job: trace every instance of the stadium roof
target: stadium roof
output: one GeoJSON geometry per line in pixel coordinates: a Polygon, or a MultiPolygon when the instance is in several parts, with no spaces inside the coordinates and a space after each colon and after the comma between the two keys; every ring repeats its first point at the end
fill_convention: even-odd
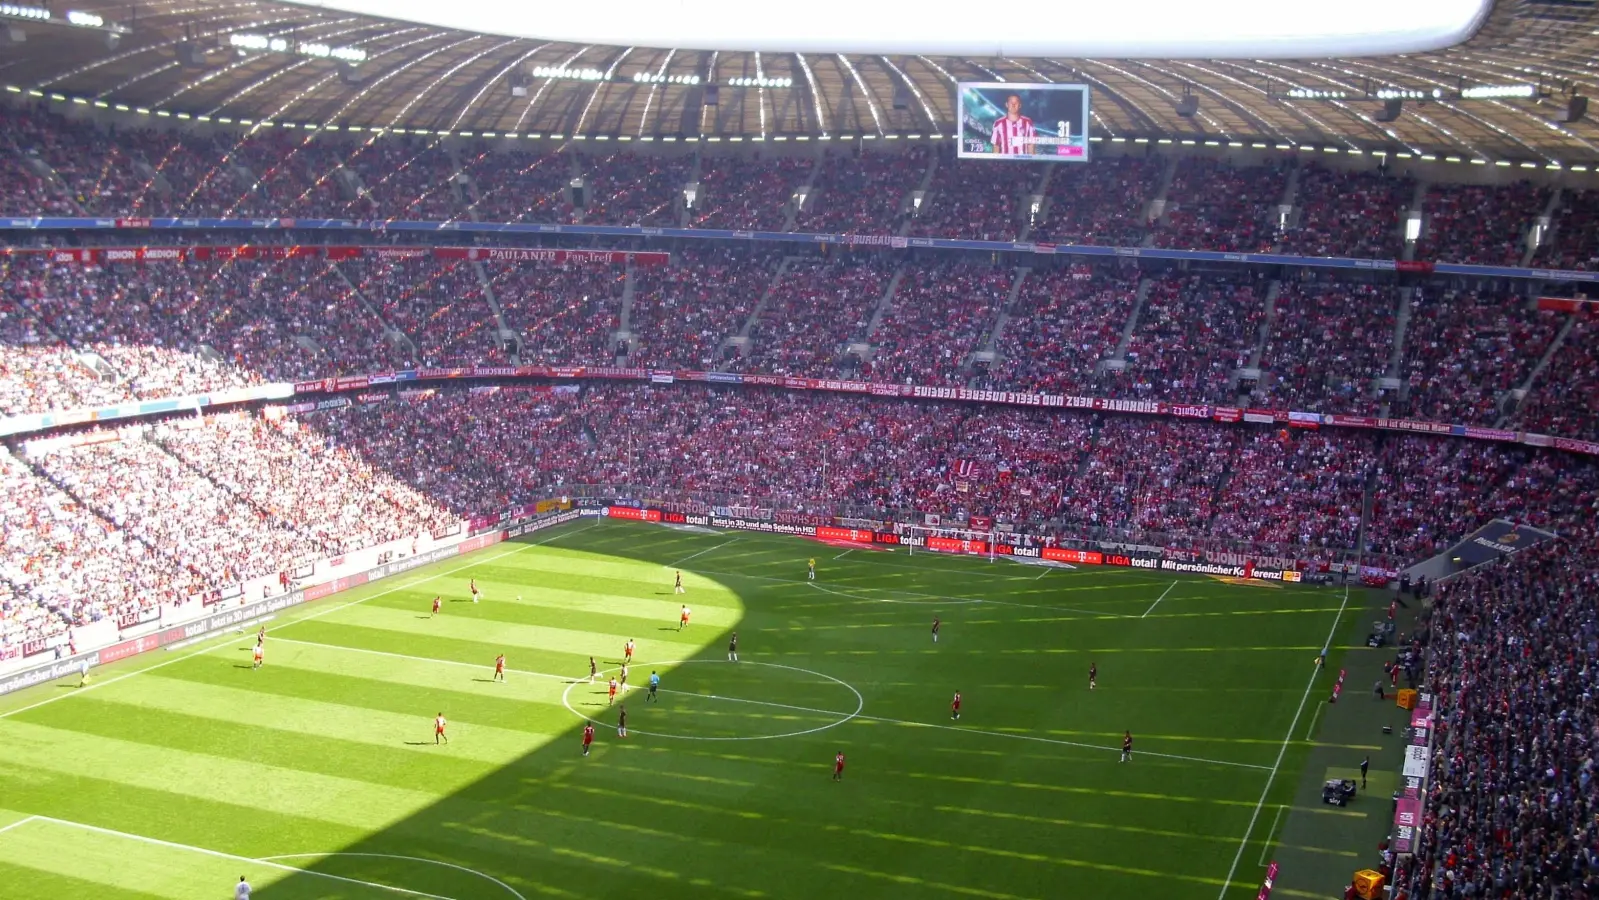
{"type": "Polygon", "coordinates": [[[1599,163],[1599,113],[1574,123],[1560,122],[1570,97],[1599,94],[1599,0],[1499,0],[1477,33],[1460,45],[1439,51],[1367,58],[1182,60],[1062,59],[704,51],[571,44],[489,35],[282,3],[229,0],[150,0],[137,4],[88,0],[54,8],[50,22],[30,20],[25,0],[0,5],[0,20],[14,30],[0,33],[0,82],[15,93],[174,116],[370,128],[618,139],[768,140],[949,137],[954,133],[953,86],[957,80],[1086,83],[1094,89],[1093,135],[1101,141],[1159,141],[1375,150],[1542,164],[1599,163]],[[1381,122],[1379,92],[1404,95],[1398,120],[1381,122]],[[1183,117],[1176,105],[1187,94],[1197,99],[1197,113],[1183,117]],[[1460,96],[1483,87],[1500,96],[1460,96]]]}

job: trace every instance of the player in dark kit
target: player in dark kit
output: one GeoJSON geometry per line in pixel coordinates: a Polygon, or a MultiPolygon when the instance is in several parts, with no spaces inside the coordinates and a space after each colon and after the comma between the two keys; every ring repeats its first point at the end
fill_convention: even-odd
{"type": "Polygon", "coordinates": [[[681,571],[676,571],[675,576],[674,592],[679,594],[686,593],[683,584],[681,571]]]}
{"type": "Polygon", "coordinates": [[[597,665],[594,658],[591,655],[589,666],[590,670],[589,681],[591,684],[597,676],[597,665]]]}
{"type": "Polygon", "coordinates": [[[961,694],[958,690],[954,695],[951,705],[952,714],[951,716],[952,720],[958,720],[960,717],[960,710],[962,699],[961,694]]]}
{"type": "Polygon", "coordinates": [[[1097,664],[1091,662],[1089,674],[1089,686],[1092,691],[1097,687],[1097,664]]]}
{"type": "Polygon", "coordinates": [[[1124,733],[1120,762],[1125,762],[1130,761],[1132,752],[1133,740],[1129,730],[1124,733]]]}
{"type": "Polygon", "coordinates": [[[728,657],[729,661],[738,662],[738,636],[736,632],[733,632],[730,637],[730,641],[728,649],[728,657]]]}
{"type": "Polygon", "coordinates": [[[932,623],[932,639],[934,643],[938,642],[941,625],[941,620],[936,615],[932,623]]]}
{"type": "Polygon", "coordinates": [[[594,739],[594,727],[592,723],[587,723],[584,729],[582,737],[582,755],[586,757],[590,752],[590,747],[594,739]]]}
{"type": "Polygon", "coordinates": [[[619,711],[618,718],[618,736],[622,738],[627,738],[627,726],[626,728],[627,714],[624,705],[618,707],[619,711]]]}
{"type": "Polygon", "coordinates": [[[842,776],[845,766],[845,754],[841,751],[837,751],[835,758],[835,766],[832,780],[838,782],[842,780],[842,776]]]}

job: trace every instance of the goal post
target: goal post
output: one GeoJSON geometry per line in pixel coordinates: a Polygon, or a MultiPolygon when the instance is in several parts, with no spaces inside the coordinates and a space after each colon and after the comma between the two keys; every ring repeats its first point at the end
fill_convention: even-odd
{"type": "Polygon", "coordinates": [[[924,544],[924,552],[934,552],[953,553],[957,555],[983,555],[992,563],[996,560],[995,546],[997,534],[991,530],[975,530],[957,527],[939,526],[913,525],[908,527],[908,535],[923,540],[908,544],[909,555],[915,556],[917,543],[924,544]],[[934,538],[959,542],[944,550],[931,550],[931,542],[934,538]],[[970,548],[979,543],[983,549],[975,553],[970,548]]]}

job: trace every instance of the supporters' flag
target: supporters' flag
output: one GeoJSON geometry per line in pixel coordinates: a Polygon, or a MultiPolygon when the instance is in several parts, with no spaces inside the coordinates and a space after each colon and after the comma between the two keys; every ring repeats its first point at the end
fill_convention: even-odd
{"type": "Polygon", "coordinates": [[[957,481],[955,485],[957,492],[962,493],[968,493],[970,490],[970,483],[966,481],[957,481]]]}
{"type": "Polygon", "coordinates": [[[973,461],[968,459],[957,460],[953,468],[954,475],[960,478],[968,478],[972,476],[974,467],[973,461]]]}
{"type": "Polygon", "coordinates": [[[1012,471],[1007,467],[998,470],[997,475],[997,479],[1001,484],[1009,483],[1012,477],[1012,471]]]}

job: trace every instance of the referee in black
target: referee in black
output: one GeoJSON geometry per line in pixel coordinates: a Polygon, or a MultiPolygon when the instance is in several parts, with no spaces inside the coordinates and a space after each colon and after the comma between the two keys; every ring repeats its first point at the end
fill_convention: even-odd
{"type": "Polygon", "coordinates": [[[1367,783],[1367,777],[1370,760],[1368,754],[1362,760],[1359,767],[1361,776],[1361,789],[1365,791],[1367,783]]]}

